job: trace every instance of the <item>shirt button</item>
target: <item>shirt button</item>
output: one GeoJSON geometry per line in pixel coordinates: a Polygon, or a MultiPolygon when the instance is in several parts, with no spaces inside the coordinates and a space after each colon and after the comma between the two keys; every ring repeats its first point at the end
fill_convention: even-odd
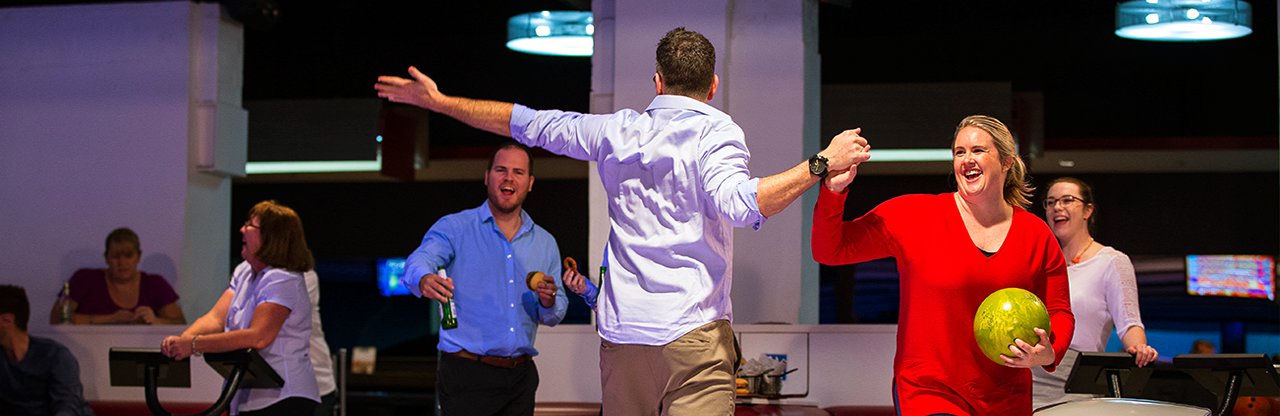
{"type": "Polygon", "coordinates": [[[513,257],[512,256],[511,254],[507,254],[507,256],[505,256],[509,259],[513,257]]]}
{"type": "Polygon", "coordinates": [[[510,307],[514,308],[514,304],[512,304],[514,303],[510,304],[510,307]]]}
{"type": "Polygon", "coordinates": [[[514,332],[514,328],[509,328],[509,332],[514,332]]]}
{"type": "Polygon", "coordinates": [[[513,283],[515,281],[513,280],[509,280],[509,283],[513,283]]]}

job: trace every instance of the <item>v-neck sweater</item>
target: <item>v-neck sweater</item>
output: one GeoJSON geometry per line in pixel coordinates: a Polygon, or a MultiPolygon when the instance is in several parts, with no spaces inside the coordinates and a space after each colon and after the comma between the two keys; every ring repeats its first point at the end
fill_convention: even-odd
{"type": "Polygon", "coordinates": [[[893,379],[903,414],[928,400],[911,401],[917,395],[946,397],[962,403],[977,414],[1031,414],[1031,374],[1029,369],[999,366],[984,356],[973,338],[973,317],[980,303],[993,291],[1013,287],[1025,289],[1042,298],[1049,312],[1055,361],[1044,368],[1052,372],[1071,342],[1074,324],[1065,262],[1059,245],[1045,223],[1023,209],[1015,208],[1010,228],[1000,248],[989,257],[976,250],[951,193],[934,195],[912,194],[890,199],[855,220],[843,221],[847,193],[837,194],[822,187],[813,218],[812,245],[815,260],[828,265],[850,264],[889,257],[896,258],[900,280],[900,309],[893,379]]]}

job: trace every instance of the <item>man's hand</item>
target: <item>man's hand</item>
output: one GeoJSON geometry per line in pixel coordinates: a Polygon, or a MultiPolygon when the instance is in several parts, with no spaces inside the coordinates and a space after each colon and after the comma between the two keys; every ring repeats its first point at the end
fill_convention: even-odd
{"type": "MultiPolygon", "coordinates": [[[[871,146],[867,144],[864,138],[858,137],[864,143],[859,150],[855,151],[853,157],[854,163],[850,165],[847,170],[840,170],[830,171],[824,183],[827,188],[833,192],[838,193],[842,193],[852,182],[857,175],[859,164],[868,160],[871,158],[870,152],[871,146]]],[[[853,131],[858,131],[858,128],[853,131]]]]}
{"type": "Polygon", "coordinates": [[[543,274],[543,280],[538,283],[536,292],[540,302],[545,309],[554,306],[557,289],[552,275],[543,274]]]}
{"type": "Polygon", "coordinates": [[[1028,368],[1049,365],[1053,363],[1055,359],[1055,353],[1050,343],[1048,334],[1045,330],[1038,328],[1034,328],[1035,333],[1040,337],[1039,343],[1033,346],[1020,339],[1016,339],[1013,345],[1009,348],[1014,358],[1004,355],[1002,357],[1007,367],[1022,368],[1028,368]]]}
{"type": "Polygon", "coordinates": [[[410,76],[414,79],[408,79],[392,76],[379,76],[375,87],[378,96],[395,102],[408,104],[434,111],[439,111],[439,104],[446,96],[439,91],[435,82],[412,66],[408,69],[410,76]]]}
{"type": "Polygon", "coordinates": [[[156,320],[156,316],[152,308],[145,306],[139,306],[134,312],[133,322],[143,324],[154,324],[156,320]]]}
{"type": "Polygon", "coordinates": [[[453,296],[452,292],[454,285],[451,278],[444,278],[436,274],[427,274],[420,279],[418,284],[420,292],[425,297],[443,302],[447,302],[449,298],[453,296]]]}
{"type": "Polygon", "coordinates": [[[575,270],[571,269],[565,269],[562,278],[565,288],[578,295],[583,295],[587,288],[586,277],[582,275],[575,270]]]}
{"type": "Polygon", "coordinates": [[[848,170],[869,159],[871,155],[866,151],[869,147],[867,140],[860,135],[860,128],[846,130],[834,137],[828,147],[818,154],[828,159],[828,171],[833,172],[848,170]]]}

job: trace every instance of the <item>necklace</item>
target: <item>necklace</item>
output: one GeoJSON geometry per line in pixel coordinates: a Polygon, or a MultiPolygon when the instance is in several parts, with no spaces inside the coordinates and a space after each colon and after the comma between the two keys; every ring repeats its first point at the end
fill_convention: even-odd
{"type": "Polygon", "coordinates": [[[1080,263],[1083,256],[1087,250],[1091,247],[1095,240],[1091,238],[1089,243],[1087,243],[1085,247],[1074,257],[1071,259],[1070,264],[1074,265],[1080,263]]]}

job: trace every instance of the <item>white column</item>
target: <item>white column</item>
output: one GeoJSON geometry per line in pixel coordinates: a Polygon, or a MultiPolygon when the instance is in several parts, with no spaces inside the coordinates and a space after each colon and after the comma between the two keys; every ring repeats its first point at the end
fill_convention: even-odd
{"type": "MultiPolygon", "coordinates": [[[[691,2],[679,0],[594,0],[597,29],[593,73],[592,112],[609,112],[624,108],[643,110],[653,98],[654,55],[657,42],[667,31],[680,26],[702,33],[716,46],[720,91],[710,104],[728,112],[743,128],[752,157],[750,168],[755,176],[768,176],[796,165],[818,150],[818,94],[820,85],[817,49],[817,3],[813,0],[720,0],[691,2]]],[[[817,323],[817,268],[808,251],[809,214],[814,200],[809,197],[770,219],[761,231],[739,230],[735,233],[735,253],[733,271],[733,298],[736,323],[771,321],[817,323]]],[[[593,165],[589,200],[592,270],[598,267],[609,224],[603,192],[593,165]]]]}
{"type": "MultiPolygon", "coordinates": [[[[725,107],[745,132],[752,158],[750,168],[754,176],[768,176],[793,167],[818,151],[820,71],[817,52],[817,2],[813,1],[736,0],[730,4],[726,65],[721,67],[722,77],[730,80],[725,91],[725,107]]],[[[816,192],[810,191],[812,198],[801,199],[770,219],[760,231],[738,230],[735,234],[735,246],[733,298],[736,322],[746,324],[762,322],[817,323],[818,269],[809,252],[809,223],[816,192]]]]}

